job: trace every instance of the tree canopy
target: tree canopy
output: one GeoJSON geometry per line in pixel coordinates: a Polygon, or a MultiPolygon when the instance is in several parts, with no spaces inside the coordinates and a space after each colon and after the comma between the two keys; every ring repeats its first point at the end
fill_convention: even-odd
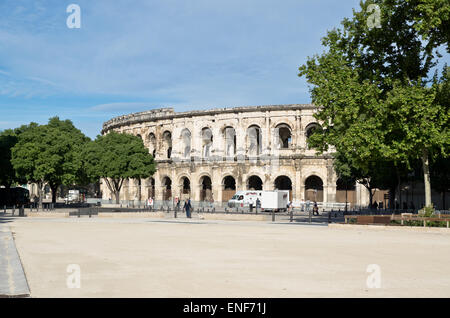
{"type": "Polygon", "coordinates": [[[14,129],[7,129],[1,132],[0,133],[0,184],[6,187],[10,187],[17,183],[26,183],[28,180],[18,177],[11,162],[12,153],[11,152],[13,147],[17,144],[19,135],[26,130],[33,127],[39,125],[35,123],[31,123],[28,125],[24,125],[18,128],[14,129]]]}
{"type": "Polygon", "coordinates": [[[411,163],[420,158],[423,163],[426,199],[424,204],[431,205],[429,160],[449,154],[449,106],[448,94],[442,91],[448,84],[448,67],[443,68],[441,79],[431,79],[429,75],[440,59],[439,46],[444,43],[448,46],[448,34],[442,31],[448,30],[448,2],[416,0],[373,0],[360,2],[361,11],[354,11],[352,19],[343,19],[342,28],[330,30],[321,43],[328,49],[322,54],[311,57],[299,69],[299,76],[305,76],[311,87],[312,102],[320,107],[315,117],[323,123],[324,130],[316,130],[309,140],[310,145],[322,152],[328,150],[330,146],[357,170],[367,173],[379,162],[391,162],[400,169],[411,167],[411,163]],[[377,5],[380,13],[379,26],[373,27],[368,21],[371,17],[370,5],[377,5]],[[436,18],[435,11],[447,13],[436,18]]]}
{"type": "Polygon", "coordinates": [[[144,145],[141,138],[133,135],[111,132],[103,136],[98,136],[96,140],[90,143],[85,149],[83,153],[83,160],[88,175],[92,178],[102,178],[111,192],[115,195],[116,203],[119,203],[119,195],[125,179],[132,178],[136,179],[145,178],[153,175],[156,169],[154,160],[147,149],[144,145]]]}
{"type": "MultiPolygon", "coordinates": [[[[52,201],[56,203],[56,193],[59,185],[70,185],[80,181],[82,165],[81,155],[84,145],[90,140],[81,131],[76,128],[70,120],[61,121],[58,117],[54,117],[49,120],[48,125],[32,125],[18,134],[18,140],[12,150],[11,162],[17,176],[28,181],[38,183],[40,189],[44,183],[48,183],[52,191],[52,201]]],[[[42,201],[42,194],[40,198],[42,201]]]]}

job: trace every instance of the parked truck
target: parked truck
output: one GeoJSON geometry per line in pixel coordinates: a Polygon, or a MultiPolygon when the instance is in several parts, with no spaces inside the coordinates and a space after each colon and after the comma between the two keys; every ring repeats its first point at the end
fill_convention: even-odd
{"type": "Polygon", "coordinates": [[[286,211],[289,201],[289,191],[280,190],[276,191],[262,191],[249,190],[245,191],[237,191],[235,195],[228,201],[227,206],[230,208],[248,208],[251,202],[255,209],[257,201],[259,198],[260,206],[261,211],[286,211]]]}

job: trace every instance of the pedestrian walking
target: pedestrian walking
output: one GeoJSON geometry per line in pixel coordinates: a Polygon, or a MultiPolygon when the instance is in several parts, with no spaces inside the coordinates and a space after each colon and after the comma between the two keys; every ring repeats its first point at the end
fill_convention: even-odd
{"type": "Polygon", "coordinates": [[[319,211],[318,206],[316,201],[314,201],[313,210],[313,215],[317,215],[318,216],[319,214],[318,209],[319,211]]]}
{"type": "Polygon", "coordinates": [[[149,197],[151,198],[148,198],[147,203],[147,205],[150,210],[153,210],[153,205],[154,201],[153,198],[149,197]]]}
{"type": "Polygon", "coordinates": [[[192,207],[189,199],[186,199],[183,209],[186,211],[186,216],[187,218],[191,218],[191,211],[192,207]]]}

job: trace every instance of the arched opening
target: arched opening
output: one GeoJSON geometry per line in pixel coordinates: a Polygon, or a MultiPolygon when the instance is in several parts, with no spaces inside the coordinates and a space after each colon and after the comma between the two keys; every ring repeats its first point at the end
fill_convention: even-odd
{"type": "Polygon", "coordinates": [[[189,130],[190,129],[185,128],[181,133],[182,145],[182,154],[183,158],[190,158],[191,152],[191,134],[189,130]]]}
{"type": "Polygon", "coordinates": [[[249,156],[259,156],[262,152],[262,134],[261,129],[258,125],[253,125],[248,128],[247,133],[247,152],[249,156]]]}
{"type": "Polygon", "coordinates": [[[179,188],[180,190],[180,196],[181,200],[184,200],[190,198],[191,192],[191,183],[189,178],[187,177],[182,177],[180,180],[179,188]]]}
{"type": "Polygon", "coordinates": [[[168,159],[172,158],[171,157],[172,147],[172,136],[170,131],[166,131],[163,133],[164,149],[165,151],[168,159]]]}
{"type": "Polygon", "coordinates": [[[308,139],[318,130],[320,130],[323,128],[317,123],[311,123],[305,128],[306,144],[306,148],[309,149],[308,143],[308,139]]]}
{"type": "Polygon", "coordinates": [[[163,182],[162,180],[163,188],[163,200],[165,200],[166,201],[171,199],[172,197],[172,191],[171,187],[172,183],[171,179],[168,177],[164,177],[163,182]]]}
{"type": "Polygon", "coordinates": [[[236,182],[234,177],[230,176],[227,176],[223,179],[222,183],[223,187],[222,197],[222,201],[226,202],[226,201],[230,200],[232,196],[236,193],[236,182]]]}
{"type": "Polygon", "coordinates": [[[148,198],[155,198],[155,182],[154,178],[149,178],[147,181],[147,188],[148,198]]]}
{"type": "Polygon", "coordinates": [[[309,177],[305,180],[305,200],[307,200],[319,202],[323,202],[323,182],[321,178],[317,176],[314,175],[309,177]]]}
{"type": "Polygon", "coordinates": [[[263,190],[263,183],[260,177],[256,176],[252,176],[248,178],[247,185],[247,190],[263,190]]]}
{"type": "Polygon", "coordinates": [[[149,151],[155,159],[156,153],[156,137],[154,133],[150,133],[148,136],[149,144],[149,151]]]}
{"type": "Polygon", "coordinates": [[[226,157],[230,157],[235,156],[236,152],[236,133],[234,128],[232,127],[226,127],[224,130],[225,150],[225,155],[226,157]]]}
{"type": "Polygon", "coordinates": [[[213,197],[212,196],[212,184],[211,180],[209,176],[203,176],[200,180],[200,201],[206,201],[211,202],[213,197]]]}
{"type": "Polygon", "coordinates": [[[287,124],[281,124],[276,127],[276,129],[278,133],[278,145],[280,149],[287,149],[291,146],[292,142],[292,138],[291,129],[287,124]]]}
{"type": "Polygon", "coordinates": [[[207,158],[211,156],[212,147],[213,141],[213,135],[211,129],[206,127],[202,129],[202,154],[203,158],[207,158]]]}
{"type": "Polygon", "coordinates": [[[274,184],[274,188],[277,190],[288,190],[289,192],[289,199],[292,200],[292,182],[290,178],[286,176],[280,176],[276,178],[274,184]]]}
{"type": "Polygon", "coordinates": [[[346,180],[339,178],[336,182],[336,202],[341,203],[348,203],[350,207],[355,205],[356,203],[356,186],[355,182],[346,182],[346,180]]]}

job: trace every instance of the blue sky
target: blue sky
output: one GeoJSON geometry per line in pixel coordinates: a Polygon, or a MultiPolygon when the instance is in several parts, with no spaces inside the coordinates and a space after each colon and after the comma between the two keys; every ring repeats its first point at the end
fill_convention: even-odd
{"type": "Polygon", "coordinates": [[[16,0],[12,1],[0,0],[0,129],[13,128],[33,121],[44,124],[52,115],[71,120],[89,137],[94,138],[100,131],[103,122],[115,116],[162,107],[173,107],[176,111],[237,106],[300,103],[310,103],[307,81],[297,76],[298,68],[309,56],[323,51],[320,39],[344,18],[352,16],[352,8],[359,8],[359,0],[152,0],[16,0]],[[73,2],[81,7],[81,29],[68,29],[66,7],[73,2]]]}

